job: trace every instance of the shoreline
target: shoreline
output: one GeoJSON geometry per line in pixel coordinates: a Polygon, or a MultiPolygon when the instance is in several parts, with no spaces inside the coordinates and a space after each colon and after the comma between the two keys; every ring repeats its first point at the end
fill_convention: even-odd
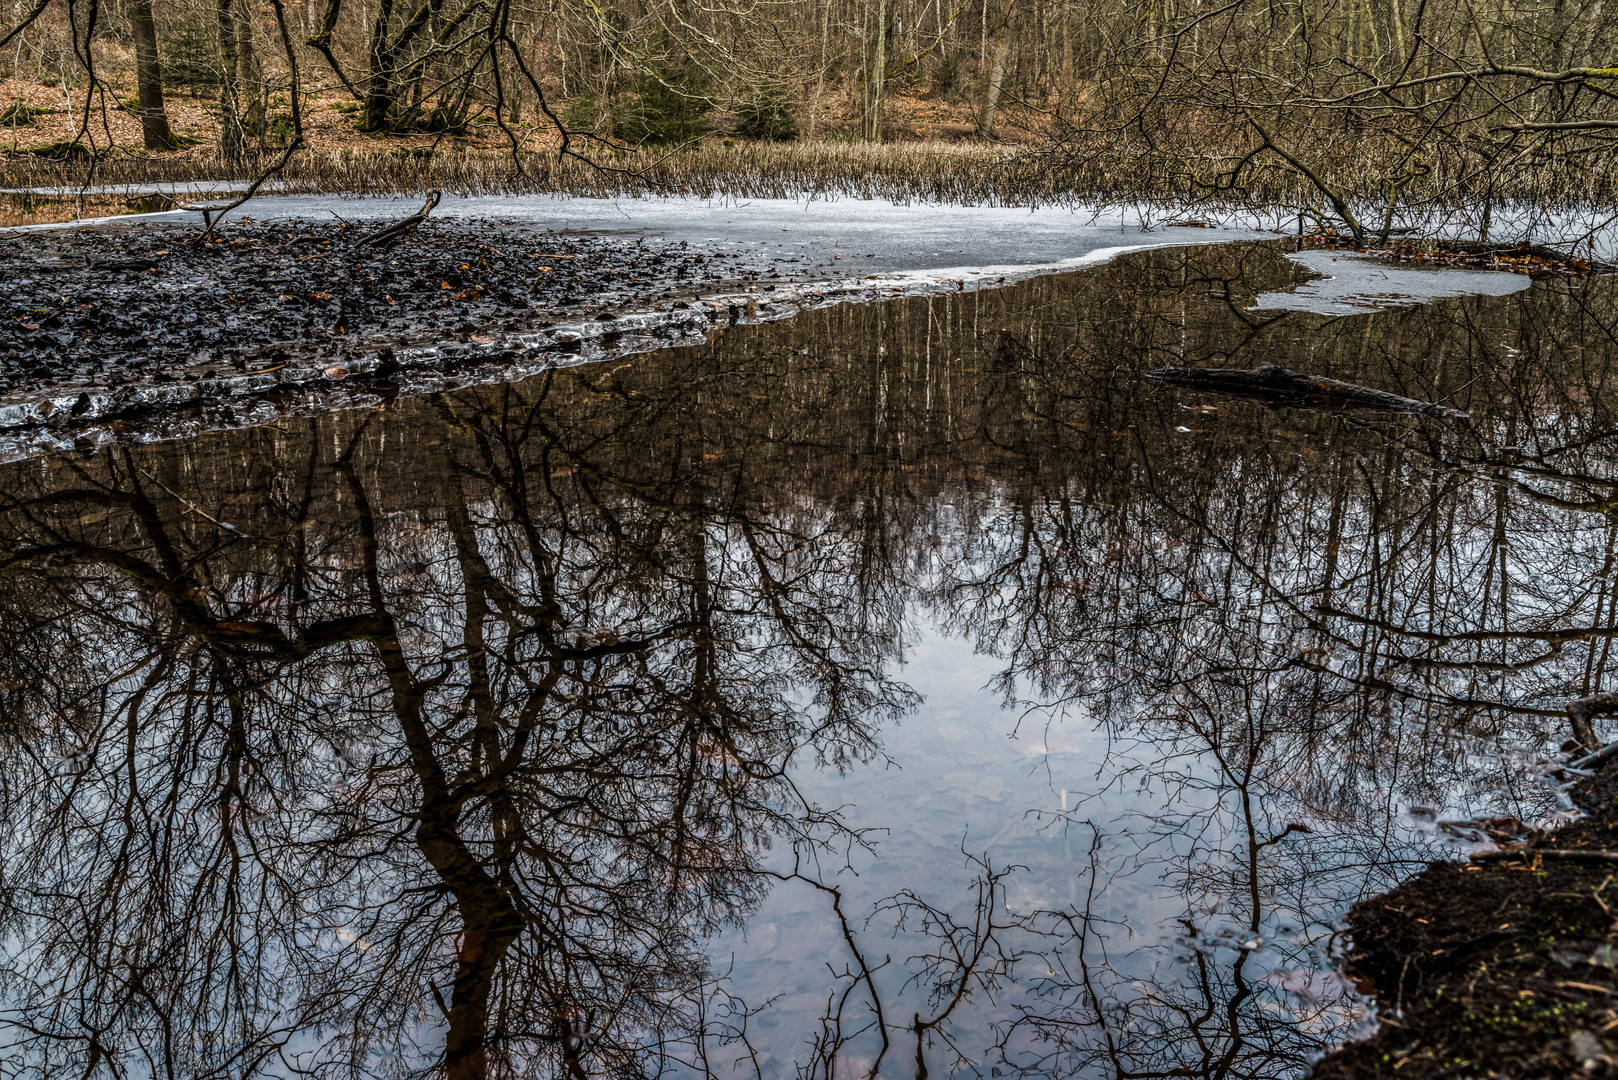
{"type": "Polygon", "coordinates": [[[775,320],[833,304],[994,287],[1031,276],[1101,265],[1129,251],[1186,243],[1250,241],[1255,234],[1186,229],[1192,237],[1149,235],[1143,243],[1098,243],[1115,235],[1098,231],[1069,247],[1082,253],[1043,262],[926,268],[889,249],[880,257],[833,254],[826,246],[769,249],[763,241],[686,236],[579,229],[553,231],[538,223],[437,216],[390,246],[360,247],[353,242],[372,222],[286,218],[236,220],[210,245],[199,245],[200,226],[122,222],[0,236],[0,265],[13,285],[0,327],[0,461],[121,441],[171,438],[268,422],[279,416],[376,405],[394,397],[525,378],[541,371],[700,342],[724,326],[775,320]]]}
{"type": "Polygon", "coordinates": [[[1352,944],[1342,969],[1378,1006],[1378,1027],[1370,1039],[1338,1048],[1316,1064],[1314,1080],[1360,1080],[1373,1077],[1427,1080],[1449,1077],[1561,1078],[1613,1076],[1618,1070],[1618,843],[1618,770],[1609,765],[1575,784],[1569,795],[1587,816],[1521,845],[1475,854],[1468,862],[1435,862],[1391,891],[1356,903],[1346,917],[1352,944]]]}

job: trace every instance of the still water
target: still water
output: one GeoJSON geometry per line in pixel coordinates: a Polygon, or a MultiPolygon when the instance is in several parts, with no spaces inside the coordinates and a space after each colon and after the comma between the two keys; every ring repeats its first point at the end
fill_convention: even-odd
{"type": "Polygon", "coordinates": [[[1482,817],[1553,823],[1568,806],[1551,777],[1567,700],[1607,684],[1618,569],[1617,281],[1544,279],[1516,295],[1466,297],[1339,318],[1252,306],[1303,276],[1274,244],[1137,252],[1111,265],[988,291],[831,308],[717,332],[708,344],[181,441],[37,458],[0,467],[0,926],[0,1051],[10,1076],[160,1076],[1287,1077],[1374,1022],[1375,1005],[1338,973],[1346,908],[1482,834],[1462,823],[1482,817]],[[1464,419],[1286,409],[1157,386],[1141,376],[1163,366],[1249,367],[1275,363],[1468,410],[1464,419]]]}

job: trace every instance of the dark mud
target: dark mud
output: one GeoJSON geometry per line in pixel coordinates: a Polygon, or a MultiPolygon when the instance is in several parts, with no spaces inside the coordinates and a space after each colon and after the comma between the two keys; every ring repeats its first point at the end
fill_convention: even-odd
{"type": "Polygon", "coordinates": [[[640,302],[653,303],[736,280],[727,260],[680,248],[596,237],[557,236],[493,226],[431,223],[391,245],[355,246],[369,230],[332,223],[233,224],[212,242],[199,242],[200,230],[167,226],[121,226],[28,233],[6,238],[0,264],[7,285],[0,341],[0,391],[17,392],[91,380],[117,385],[143,379],[157,382],[251,370],[296,356],[339,360],[374,347],[538,328],[549,320],[640,302]]]}
{"type": "Polygon", "coordinates": [[[1423,1078],[1458,1077],[1546,1078],[1618,1076],[1618,770],[1610,766],[1576,786],[1573,799],[1589,816],[1543,839],[1514,850],[1491,852],[1466,863],[1441,862],[1389,893],[1358,903],[1348,916],[1354,943],[1347,967],[1363,991],[1377,996],[1381,1028],[1371,1040],[1346,1047],[1322,1061],[1314,1074],[1317,1080],[1375,1077],[1423,1078]]]}
{"type": "Polygon", "coordinates": [[[0,324],[0,430],[71,427],[82,422],[139,424],[161,410],[215,410],[212,427],[247,419],[264,400],[323,391],[337,404],[362,386],[408,389],[410,373],[523,372],[628,335],[678,338],[768,307],[782,270],[762,257],[632,237],[549,233],[527,227],[463,220],[431,222],[389,245],[358,245],[371,230],[333,221],[236,222],[207,240],[200,228],[142,223],[19,233],[0,239],[5,311],[0,324]]]}

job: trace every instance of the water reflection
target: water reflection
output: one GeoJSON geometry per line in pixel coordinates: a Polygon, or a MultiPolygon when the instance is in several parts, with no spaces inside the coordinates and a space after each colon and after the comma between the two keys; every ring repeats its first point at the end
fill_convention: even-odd
{"type": "Polygon", "coordinates": [[[1539,282],[1528,293],[1339,320],[1247,309],[1298,271],[1272,248],[1142,253],[1098,272],[731,329],[710,346],[192,441],[24,463],[0,470],[0,695],[4,698],[3,1001],[9,1071],[21,1075],[605,1075],[1274,1077],[1295,1074],[1363,1015],[1324,953],[1343,904],[1393,881],[1441,843],[1418,806],[1546,821],[1561,807],[1539,758],[1565,736],[1565,701],[1603,686],[1614,623],[1610,283],[1539,282]],[[1153,367],[1297,367],[1468,410],[1466,422],[1279,411],[1144,384],[1153,367]]]}

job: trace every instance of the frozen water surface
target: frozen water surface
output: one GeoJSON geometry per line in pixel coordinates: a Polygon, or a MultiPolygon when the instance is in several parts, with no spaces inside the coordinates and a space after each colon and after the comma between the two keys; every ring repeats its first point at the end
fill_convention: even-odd
{"type": "Polygon", "coordinates": [[[1265,293],[1255,301],[1254,310],[1293,310],[1329,315],[1350,315],[1371,310],[1406,306],[1467,294],[1502,296],[1528,289],[1531,279],[1521,274],[1453,267],[1424,267],[1393,263],[1372,255],[1328,250],[1309,250],[1289,254],[1289,258],[1322,276],[1293,288],[1265,293]]]}
{"type": "MultiPolygon", "coordinates": [[[[517,196],[446,196],[434,212],[435,219],[498,222],[521,228],[685,242],[701,249],[749,256],[749,268],[775,270],[788,279],[803,281],[873,281],[906,289],[946,281],[977,286],[1102,263],[1124,252],[1167,246],[1276,238],[1278,230],[1251,222],[1190,226],[1152,222],[1137,209],[1031,208],[911,204],[855,199],[706,199],[691,197],[600,198],[534,194],[517,196]]],[[[1336,315],[1468,294],[1501,295],[1526,287],[1520,275],[1456,268],[1415,268],[1344,252],[1306,251],[1291,256],[1324,279],[1261,296],[1257,309],[1289,309],[1336,315]]],[[[407,216],[420,204],[407,198],[268,195],[246,204],[232,215],[266,220],[335,217],[368,225],[407,216]]],[[[190,221],[196,213],[172,211],[101,220],[190,221]]],[[[46,229],[73,227],[66,224],[24,227],[46,229]]],[[[192,193],[181,186],[173,193],[184,198],[192,193]]]]}
{"type": "MultiPolygon", "coordinates": [[[[665,239],[729,250],[742,246],[805,271],[839,275],[966,271],[997,276],[1074,267],[1142,247],[1272,238],[1274,231],[1245,228],[1143,226],[1135,213],[1046,207],[1036,209],[892,204],[882,200],[812,199],[590,198],[558,195],[450,196],[434,212],[434,218],[482,219],[533,228],[665,239]]],[[[406,216],[420,205],[412,199],[283,196],[255,199],[236,213],[265,220],[336,215],[351,221],[374,222],[406,216]]],[[[154,220],[194,220],[196,215],[178,211],[147,216],[154,220]]]]}

